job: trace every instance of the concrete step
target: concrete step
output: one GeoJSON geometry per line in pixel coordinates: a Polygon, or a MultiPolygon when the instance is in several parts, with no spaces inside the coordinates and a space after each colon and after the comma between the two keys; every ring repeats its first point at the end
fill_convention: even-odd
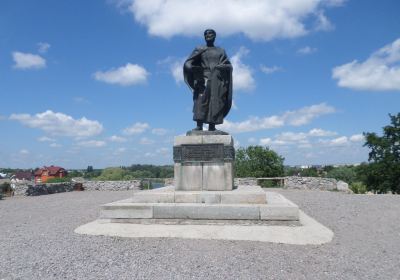
{"type": "MultiPolygon", "coordinates": [[[[261,203],[257,204],[253,203],[222,203],[222,196],[219,203],[182,202],[178,203],[174,202],[134,202],[130,199],[106,204],[101,206],[100,219],[189,219],[228,220],[260,220],[283,221],[297,221],[299,218],[299,211],[298,206],[277,193],[272,192],[268,193],[263,192],[267,203],[261,203]]],[[[161,199],[167,200],[166,196],[161,199]]]]}

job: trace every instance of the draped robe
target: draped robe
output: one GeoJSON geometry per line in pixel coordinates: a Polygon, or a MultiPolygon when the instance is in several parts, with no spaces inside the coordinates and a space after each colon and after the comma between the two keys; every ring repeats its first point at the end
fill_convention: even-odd
{"type": "Polygon", "coordinates": [[[196,48],[184,63],[183,71],[186,84],[190,87],[193,92],[193,120],[211,124],[222,124],[232,105],[232,66],[224,50],[218,47],[212,47],[202,46],[196,48]]]}

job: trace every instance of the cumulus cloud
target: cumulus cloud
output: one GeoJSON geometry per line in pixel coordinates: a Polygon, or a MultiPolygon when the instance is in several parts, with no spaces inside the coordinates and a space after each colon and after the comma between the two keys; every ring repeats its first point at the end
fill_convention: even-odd
{"type": "Polygon", "coordinates": [[[36,45],[38,45],[38,52],[44,54],[42,53],[46,53],[51,46],[49,43],[45,42],[40,42],[36,45]]]}
{"type": "Polygon", "coordinates": [[[160,148],[156,150],[156,153],[161,155],[166,156],[170,154],[171,152],[171,150],[169,148],[163,147],[164,148],[160,148]]]}
{"type": "Polygon", "coordinates": [[[135,135],[143,133],[146,130],[150,128],[149,124],[148,123],[144,123],[138,122],[126,128],[123,131],[124,134],[127,135],[135,135]]]}
{"type": "MultiPolygon", "coordinates": [[[[261,0],[205,0],[201,1],[193,0],[182,1],[178,0],[132,0],[128,9],[133,14],[136,21],[147,27],[149,34],[167,38],[178,35],[190,36],[202,34],[205,28],[211,26],[217,30],[218,34],[225,36],[240,33],[254,40],[268,41],[278,38],[292,38],[305,35],[310,31],[305,22],[310,18],[318,18],[318,13],[330,7],[338,6],[343,1],[323,0],[297,0],[291,1],[261,0]]],[[[127,3],[127,0],[116,1],[120,6],[127,3]]]]}
{"type": "Polygon", "coordinates": [[[57,143],[51,143],[49,146],[52,148],[58,148],[62,147],[62,145],[57,143]]]}
{"type": "Polygon", "coordinates": [[[21,149],[19,152],[20,155],[26,155],[30,154],[30,151],[26,149],[21,149]]]}
{"type": "Polygon", "coordinates": [[[334,68],[332,75],[333,79],[337,79],[339,86],[356,90],[377,91],[383,91],[400,90],[400,38],[389,44],[375,52],[364,62],[359,62],[355,60],[351,62],[334,68]]]}
{"type": "Polygon", "coordinates": [[[276,73],[274,72],[279,72],[283,70],[281,67],[275,66],[270,67],[263,65],[261,65],[260,68],[260,70],[264,73],[268,75],[269,74],[276,73]]]}
{"type": "Polygon", "coordinates": [[[241,47],[237,53],[233,56],[232,55],[231,61],[233,69],[233,74],[232,72],[234,84],[233,85],[235,90],[250,90],[254,88],[255,86],[255,80],[253,77],[252,73],[252,69],[247,65],[242,62],[242,58],[248,55],[249,51],[246,47],[241,47]]]}
{"type": "Polygon", "coordinates": [[[343,136],[336,138],[329,141],[329,145],[334,146],[339,146],[346,145],[348,142],[348,138],[346,136],[343,136]]]}
{"type": "Polygon", "coordinates": [[[333,136],[337,135],[337,133],[332,131],[329,131],[321,129],[315,128],[316,129],[311,129],[308,133],[309,136],[316,137],[324,137],[333,136]]]}
{"type": "Polygon", "coordinates": [[[139,143],[142,145],[149,145],[154,143],[154,140],[150,139],[146,137],[143,137],[141,138],[139,143]]]}
{"type": "Polygon", "coordinates": [[[153,128],[151,132],[156,135],[161,136],[165,135],[167,132],[167,130],[163,128],[153,128]]]}
{"type": "Polygon", "coordinates": [[[45,68],[46,66],[46,60],[42,57],[41,56],[29,53],[27,53],[17,52],[17,51],[12,53],[12,55],[14,62],[15,63],[13,67],[17,69],[36,69],[45,68]]]}
{"type": "Polygon", "coordinates": [[[57,113],[50,110],[35,115],[25,114],[13,114],[8,118],[18,121],[24,125],[33,128],[37,128],[42,130],[52,135],[66,136],[71,137],[88,137],[100,134],[102,132],[103,128],[102,124],[97,121],[90,120],[84,117],[80,119],[75,119],[68,115],[61,113],[57,113]]]}
{"type": "Polygon", "coordinates": [[[311,46],[307,46],[302,48],[301,48],[297,50],[298,55],[299,54],[306,55],[314,53],[317,51],[317,48],[309,47],[311,46]]]}
{"type": "Polygon", "coordinates": [[[171,74],[177,84],[183,83],[184,82],[183,73],[183,65],[186,58],[178,58],[170,56],[168,56],[168,57],[164,59],[157,62],[157,64],[161,65],[165,65],[168,67],[171,74]]]}
{"type": "Polygon", "coordinates": [[[128,141],[127,140],[126,138],[115,135],[112,136],[108,139],[112,142],[116,142],[120,143],[128,141]]]}
{"type": "Polygon", "coordinates": [[[145,83],[149,74],[147,70],[141,66],[136,64],[127,63],[126,65],[118,68],[113,68],[109,70],[104,72],[98,71],[94,73],[94,78],[99,81],[102,81],[111,84],[115,84],[123,86],[128,86],[145,83]]]}
{"type": "Polygon", "coordinates": [[[334,29],[334,27],[333,25],[328,19],[325,15],[323,11],[319,11],[316,13],[317,19],[316,31],[317,30],[325,31],[329,31],[333,29],[334,29]]]}
{"type": "Polygon", "coordinates": [[[77,143],[78,146],[89,148],[96,148],[103,147],[107,144],[106,143],[105,141],[95,140],[89,140],[87,141],[82,141],[77,143]]]}
{"type": "Polygon", "coordinates": [[[365,141],[365,139],[364,135],[360,134],[356,134],[354,135],[353,135],[348,139],[352,142],[360,142],[365,141]]]}
{"type": "Polygon", "coordinates": [[[54,142],[57,141],[53,138],[47,137],[48,136],[44,136],[37,139],[39,142],[54,142]]]}
{"type": "Polygon", "coordinates": [[[291,111],[287,111],[280,115],[275,115],[267,117],[252,117],[247,120],[239,122],[231,122],[225,119],[223,124],[219,126],[220,129],[235,133],[247,132],[268,129],[280,127],[287,125],[295,126],[299,126],[304,125],[310,123],[314,119],[320,116],[333,113],[335,112],[335,108],[324,103],[314,105],[301,108],[297,110],[291,111]]]}

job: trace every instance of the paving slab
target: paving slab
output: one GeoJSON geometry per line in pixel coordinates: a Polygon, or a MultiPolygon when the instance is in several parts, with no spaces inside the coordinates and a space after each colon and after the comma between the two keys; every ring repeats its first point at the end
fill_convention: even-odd
{"type": "Polygon", "coordinates": [[[189,225],[143,224],[117,223],[105,223],[99,220],[78,227],[75,232],[79,234],[109,236],[132,238],[172,238],[195,239],[224,240],[242,240],[290,244],[303,245],[320,245],[332,241],[334,234],[331,230],[318,222],[301,211],[299,211],[299,215],[301,226],[274,226],[252,225],[234,225],[230,224],[220,225],[189,225]]]}

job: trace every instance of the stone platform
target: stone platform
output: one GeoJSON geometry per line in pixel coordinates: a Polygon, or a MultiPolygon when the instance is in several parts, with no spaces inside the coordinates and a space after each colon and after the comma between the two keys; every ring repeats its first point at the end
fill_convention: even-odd
{"type": "Polygon", "coordinates": [[[231,191],[179,191],[171,186],[165,188],[147,191],[143,191],[134,193],[133,197],[128,199],[106,204],[101,206],[100,219],[105,219],[114,222],[142,219],[169,219],[210,220],[227,220],[298,221],[299,219],[299,207],[276,192],[266,192],[258,186],[243,186],[231,191]]]}

